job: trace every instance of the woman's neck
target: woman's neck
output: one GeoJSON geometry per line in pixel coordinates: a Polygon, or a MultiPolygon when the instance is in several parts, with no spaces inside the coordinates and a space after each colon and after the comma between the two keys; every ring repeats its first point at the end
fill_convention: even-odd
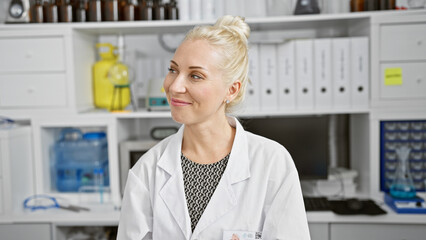
{"type": "Polygon", "coordinates": [[[219,161],[231,151],[233,142],[235,135],[235,129],[229,125],[226,115],[222,118],[213,120],[203,123],[185,126],[183,135],[182,152],[186,157],[195,162],[202,164],[210,164],[219,161]]]}

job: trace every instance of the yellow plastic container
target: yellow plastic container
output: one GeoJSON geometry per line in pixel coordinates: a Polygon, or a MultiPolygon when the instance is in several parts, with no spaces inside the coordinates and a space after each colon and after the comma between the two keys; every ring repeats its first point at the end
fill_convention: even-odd
{"type": "Polygon", "coordinates": [[[100,55],[100,60],[95,63],[92,70],[93,74],[93,89],[94,103],[96,107],[107,109],[111,111],[118,110],[123,110],[130,102],[130,97],[129,80],[127,75],[120,75],[117,80],[117,69],[119,69],[120,73],[128,71],[127,66],[124,64],[118,61],[118,56],[114,52],[115,48],[112,44],[106,43],[99,43],[95,45],[100,55]]]}

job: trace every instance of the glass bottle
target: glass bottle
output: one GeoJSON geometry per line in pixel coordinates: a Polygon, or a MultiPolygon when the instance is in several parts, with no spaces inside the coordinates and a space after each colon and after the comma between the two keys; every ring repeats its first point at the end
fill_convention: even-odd
{"type": "Polygon", "coordinates": [[[171,0],[170,2],[165,4],[165,19],[170,20],[177,20],[179,18],[178,14],[178,10],[176,1],[175,0],[171,0]]]}
{"type": "Polygon", "coordinates": [[[73,20],[72,6],[70,0],[57,0],[56,5],[57,5],[59,10],[58,12],[59,22],[72,22],[73,20]]]}
{"type": "Polygon", "coordinates": [[[164,5],[163,5],[161,0],[154,0],[152,9],[153,15],[153,20],[164,20],[165,18],[165,10],[164,5]]]}
{"type": "Polygon", "coordinates": [[[142,0],[140,1],[139,10],[139,19],[142,20],[153,20],[153,1],[151,0],[142,0]]]}
{"type": "Polygon", "coordinates": [[[136,5],[133,0],[127,0],[126,3],[126,4],[123,8],[123,16],[122,20],[127,21],[133,21],[137,18],[135,18],[136,9],[136,5]]]}
{"type": "Polygon", "coordinates": [[[117,21],[119,20],[118,11],[118,0],[104,0],[103,2],[102,0],[103,6],[102,22],[103,21],[117,21]]]}
{"type": "Polygon", "coordinates": [[[101,0],[89,0],[88,5],[88,13],[87,15],[88,21],[93,22],[98,22],[102,21],[102,10],[101,12],[102,7],[101,0]]]}
{"type": "Polygon", "coordinates": [[[31,18],[31,22],[34,23],[43,23],[43,8],[42,1],[40,0],[35,0],[34,4],[31,8],[31,15],[30,13],[31,18]]]}
{"type": "Polygon", "coordinates": [[[405,199],[410,198],[414,198],[416,195],[416,191],[414,186],[412,177],[410,172],[409,165],[410,148],[406,146],[401,146],[395,150],[397,155],[398,161],[398,165],[395,174],[395,178],[390,187],[390,194],[395,198],[403,198],[405,199]]]}
{"type": "Polygon", "coordinates": [[[365,1],[363,0],[351,0],[350,3],[351,12],[357,12],[364,11],[365,3],[365,1]]]}
{"type": "Polygon", "coordinates": [[[75,21],[78,22],[86,22],[87,20],[87,8],[86,1],[84,0],[79,0],[77,3],[77,7],[75,11],[75,21]]]}
{"type": "Polygon", "coordinates": [[[58,16],[58,9],[56,3],[55,5],[55,0],[49,0],[44,3],[44,21],[46,22],[53,23],[57,23],[59,19],[58,16]]]}

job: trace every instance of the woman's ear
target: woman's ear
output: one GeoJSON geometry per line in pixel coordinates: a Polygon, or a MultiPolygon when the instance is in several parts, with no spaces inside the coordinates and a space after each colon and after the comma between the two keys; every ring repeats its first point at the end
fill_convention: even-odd
{"type": "Polygon", "coordinates": [[[228,90],[227,98],[229,101],[233,101],[237,96],[241,88],[241,81],[239,80],[235,80],[230,86],[228,90]]]}

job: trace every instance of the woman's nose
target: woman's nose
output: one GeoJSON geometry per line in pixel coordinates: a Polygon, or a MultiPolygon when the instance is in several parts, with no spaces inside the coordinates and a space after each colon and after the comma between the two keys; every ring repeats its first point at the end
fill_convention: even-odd
{"type": "Polygon", "coordinates": [[[172,81],[172,82],[169,88],[169,91],[172,91],[174,93],[185,93],[186,91],[185,80],[181,73],[172,81]]]}

